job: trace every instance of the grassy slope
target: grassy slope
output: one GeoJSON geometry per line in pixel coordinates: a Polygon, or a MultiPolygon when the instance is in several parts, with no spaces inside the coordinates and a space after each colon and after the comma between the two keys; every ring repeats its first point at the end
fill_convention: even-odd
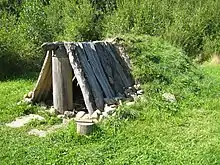
{"type": "MultiPolygon", "coordinates": [[[[220,138],[220,111],[219,106],[220,102],[219,98],[220,84],[220,66],[206,66],[202,69],[210,76],[204,81],[203,85],[212,87],[204,91],[204,95],[193,100],[186,100],[189,102],[198,102],[203,100],[204,104],[200,107],[190,108],[186,107],[180,112],[174,113],[160,111],[153,109],[149,109],[139,105],[133,107],[142,111],[144,117],[133,120],[125,120],[121,122],[114,120],[101,126],[97,134],[88,138],[84,137],[80,137],[75,134],[75,127],[73,123],[66,129],[45,138],[29,137],[26,133],[32,126],[28,126],[20,129],[9,129],[2,125],[0,127],[0,144],[1,148],[0,157],[0,164],[49,164],[87,163],[88,164],[144,164],[148,163],[155,164],[211,164],[220,163],[220,138]],[[211,85],[216,83],[216,87],[211,85]]],[[[19,80],[4,82],[0,84],[0,94],[1,124],[21,114],[27,107],[20,108],[15,104],[22,96],[26,92],[33,87],[32,81],[23,79],[19,80]]]]}
{"type": "Polygon", "coordinates": [[[95,134],[90,137],[81,137],[76,134],[75,124],[71,123],[68,128],[59,131],[45,138],[40,138],[27,135],[28,130],[35,127],[40,128],[45,128],[57,121],[53,116],[51,117],[41,112],[39,107],[35,106],[21,105],[16,104],[22,97],[26,93],[33,88],[35,78],[29,79],[25,77],[18,79],[0,83],[0,146],[1,150],[0,155],[0,165],[9,164],[220,164],[220,120],[219,98],[220,92],[220,66],[211,66],[207,65],[200,68],[205,73],[204,79],[197,79],[193,69],[178,49],[175,49],[166,43],[147,37],[139,38],[135,41],[128,39],[133,47],[129,49],[135,65],[133,74],[144,83],[145,95],[143,100],[130,107],[125,106],[118,111],[120,115],[99,125],[95,134]],[[48,119],[46,123],[33,123],[20,129],[11,129],[4,126],[4,123],[10,121],[16,117],[28,113],[37,111],[48,119]],[[177,97],[177,103],[168,103],[161,98],[162,92],[169,92],[174,93],[177,97]],[[155,80],[147,80],[152,76],[155,80]]]}

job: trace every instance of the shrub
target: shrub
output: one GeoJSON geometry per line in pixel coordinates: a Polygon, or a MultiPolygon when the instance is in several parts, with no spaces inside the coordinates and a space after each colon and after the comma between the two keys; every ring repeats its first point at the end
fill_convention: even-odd
{"type": "Polygon", "coordinates": [[[129,1],[129,3],[123,0],[118,0],[116,10],[105,17],[104,24],[105,34],[109,36],[120,34],[132,33],[135,34],[145,34],[153,36],[162,36],[163,38],[171,43],[183,48],[183,49],[190,57],[194,58],[198,55],[202,53],[213,53],[219,48],[218,44],[214,42],[214,44],[210,49],[209,44],[209,40],[214,41],[219,38],[220,26],[219,22],[220,22],[219,12],[220,2],[213,0],[184,0],[180,1],[172,0],[142,0],[138,1],[134,0],[129,1]]]}

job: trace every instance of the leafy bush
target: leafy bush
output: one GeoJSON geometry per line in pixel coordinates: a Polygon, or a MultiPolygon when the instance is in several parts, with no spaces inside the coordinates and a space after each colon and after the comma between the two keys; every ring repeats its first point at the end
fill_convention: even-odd
{"type": "Polygon", "coordinates": [[[202,60],[207,59],[212,54],[220,54],[219,42],[220,22],[220,2],[213,0],[140,0],[130,0],[129,3],[124,0],[61,0],[40,0],[32,1],[24,0],[20,1],[12,0],[11,1],[3,0],[0,3],[0,24],[1,46],[0,55],[1,59],[0,63],[2,68],[1,75],[9,75],[15,72],[19,73],[26,70],[39,68],[44,56],[40,46],[43,42],[60,41],[80,41],[99,40],[105,37],[126,34],[146,35],[155,36],[159,36],[176,46],[181,48],[185,51],[187,55],[194,58],[200,55],[202,60]]]}
{"type": "Polygon", "coordinates": [[[132,0],[128,3],[122,0],[118,0],[116,10],[112,13],[105,17],[106,18],[104,22],[105,30],[105,34],[109,36],[120,34],[132,33],[135,34],[145,34],[155,36],[162,36],[166,40],[180,47],[190,56],[194,58],[199,54],[209,54],[216,53],[216,51],[219,51],[219,45],[214,41],[219,40],[220,22],[219,12],[220,2],[212,0],[206,1],[208,0],[184,0],[180,1],[172,0],[139,0],[141,1],[132,0]],[[210,40],[215,42],[210,48],[210,40]]]}

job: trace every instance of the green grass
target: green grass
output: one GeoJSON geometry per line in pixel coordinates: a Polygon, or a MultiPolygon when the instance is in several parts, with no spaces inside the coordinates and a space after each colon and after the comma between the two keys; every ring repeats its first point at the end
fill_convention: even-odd
{"type": "Polygon", "coordinates": [[[197,66],[191,62],[183,52],[158,38],[143,36],[126,36],[121,41],[127,49],[129,53],[134,66],[132,71],[135,78],[142,82],[142,87],[145,91],[143,98],[138,101],[135,105],[129,106],[124,105],[118,109],[116,117],[110,119],[98,125],[94,134],[88,137],[77,135],[75,123],[70,123],[67,128],[64,128],[43,138],[26,135],[28,131],[33,128],[45,129],[55,123],[60,122],[55,116],[51,116],[46,113],[38,105],[31,106],[26,104],[16,105],[23,97],[23,95],[32,89],[36,80],[36,76],[24,76],[22,77],[0,82],[0,161],[0,165],[11,164],[99,164],[179,164],[220,164],[220,98],[220,66],[210,65],[197,66]],[[14,129],[6,127],[5,123],[11,121],[17,117],[30,113],[38,113],[46,118],[46,122],[34,122],[22,128],[14,129]],[[176,96],[177,102],[173,103],[169,103],[162,98],[163,92],[168,92],[172,93],[176,96]]]}
{"type": "MultiPolygon", "coordinates": [[[[9,164],[219,164],[220,162],[220,108],[219,110],[220,101],[219,97],[220,93],[220,66],[207,66],[201,67],[205,75],[205,79],[201,82],[202,92],[199,96],[192,98],[187,98],[182,102],[178,103],[181,111],[170,111],[167,109],[158,108],[159,101],[151,101],[156,97],[161,97],[160,92],[155,96],[150,98],[146,93],[145,100],[140,102],[133,106],[121,108],[120,114],[126,116],[125,112],[127,112],[127,116],[121,120],[117,118],[109,120],[98,127],[96,133],[90,137],[83,137],[76,135],[75,123],[71,123],[68,128],[56,132],[45,138],[40,138],[27,135],[27,131],[34,127],[30,125],[23,128],[15,129],[7,128],[3,124],[23,114],[28,109],[28,105],[19,106],[15,103],[20,100],[25,93],[32,89],[35,80],[19,79],[0,83],[0,107],[1,111],[0,120],[1,124],[0,129],[0,144],[1,148],[0,157],[0,165],[9,164]]],[[[168,104],[164,101],[160,101],[160,104],[168,104]]],[[[48,124],[43,125],[48,127],[48,124]]]]}

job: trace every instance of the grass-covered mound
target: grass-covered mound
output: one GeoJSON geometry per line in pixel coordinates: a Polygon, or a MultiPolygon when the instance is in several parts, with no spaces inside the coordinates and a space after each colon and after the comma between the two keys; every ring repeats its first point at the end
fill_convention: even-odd
{"type": "Polygon", "coordinates": [[[180,109],[179,104],[190,97],[195,97],[200,94],[202,88],[200,84],[204,77],[202,72],[197,65],[192,62],[186,54],[180,49],[173,46],[167,42],[157,37],[128,35],[126,36],[122,36],[120,43],[121,44],[126,47],[128,53],[131,59],[132,65],[132,72],[136,80],[140,82],[145,90],[145,96],[152,100],[150,102],[158,108],[167,109],[167,108],[176,111],[180,109]],[[168,103],[163,101],[163,97],[161,96],[165,93],[170,93],[176,96],[177,102],[173,104],[168,103]]]}

